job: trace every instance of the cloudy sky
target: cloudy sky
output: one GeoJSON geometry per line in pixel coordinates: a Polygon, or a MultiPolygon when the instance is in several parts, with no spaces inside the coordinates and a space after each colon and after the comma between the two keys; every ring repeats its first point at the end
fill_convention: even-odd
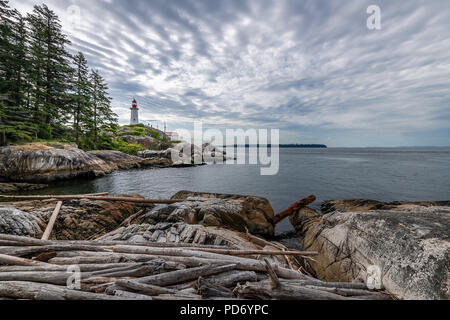
{"type": "MultiPolygon", "coordinates": [[[[72,43],[71,51],[84,51],[92,68],[98,68],[108,81],[114,105],[122,123],[129,123],[131,98],[136,97],[141,109],[141,119],[167,121],[169,131],[189,126],[194,121],[201,120],[205,127],[226,128],[280,128],[282,143],[324,143],[333,147],[434,145],[450,146],[450,0],[345,0],[285,0],[46,0],[46,4],[59,15],[72,43]],[[378,5],[381,9],[381,30],[368,30],[368,5],[378,5]]],[[[33,5],[43,2],[32,0],[13,0],[9,3],[23,12],[30,11],[33,5]]]]}

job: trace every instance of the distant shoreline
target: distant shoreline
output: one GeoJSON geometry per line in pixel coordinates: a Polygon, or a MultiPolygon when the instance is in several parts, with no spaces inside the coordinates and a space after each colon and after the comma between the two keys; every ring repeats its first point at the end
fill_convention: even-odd
{"type": "MultiPolygon", "coordinates": [[[[314,148],[318,149],[316,148],[324,149],[329,148],[325,145],[319,144],[281,144],[277,147],[282,148],[305,148],[303,149],[310,148],[308,149],[314,148]]],[[[245,146],[243,145],[234,145],[234,147],[235,148],[241,148],[245,147],[246,148],[255,147],[259,148],[261,146],[270,148],[272,146],[271,144],[263,145],[252,145],[246,144],[245,146]]],[[[232,147],[233,147],[233,146],[223,146],[223,148],[232,147]]]]}

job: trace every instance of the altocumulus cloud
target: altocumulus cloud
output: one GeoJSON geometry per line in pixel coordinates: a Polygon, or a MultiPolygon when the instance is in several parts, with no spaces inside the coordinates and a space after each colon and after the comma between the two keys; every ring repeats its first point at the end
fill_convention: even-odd
{"type": "MultiPolygon", "coordinates": [[[[108,80],[116,109],[124,124],[128,121],[131,96],[139,98],[143,118],[167,120],[172,125],[201,119],[207,127],[230,128],[281,128],[283,142],[323,143],[338,146],[450,145],[450,2],[446,0],[423,1],[363,0],[334,1],[310,0],[275,1],[259,0],[46,0],[47,4],[60,16],[73,44],[72,51],[84,51],[92,67],[99,68],[108,80]],[[381,7],[382,29],[378,31],[368,30],[366,8],[373,3],[381,7]],[[78,22],[70,13],[79,7],[80,17],[78,22]]],[[[11,5],[24,12],[40,1],[28,0],[12,1],[11,5]]]]}

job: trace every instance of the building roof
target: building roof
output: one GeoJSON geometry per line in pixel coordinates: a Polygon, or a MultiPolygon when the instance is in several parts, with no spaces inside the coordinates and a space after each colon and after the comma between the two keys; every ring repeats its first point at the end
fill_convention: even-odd
{"type": "Polygon", "coordinates": [[[178,136],[178,133],[176,132],[166,132],[166,135],[169,136],[178,136]]]}

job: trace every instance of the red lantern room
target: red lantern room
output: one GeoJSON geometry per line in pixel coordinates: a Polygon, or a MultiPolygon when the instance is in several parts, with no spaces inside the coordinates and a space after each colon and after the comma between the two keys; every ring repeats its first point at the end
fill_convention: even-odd
{"type": "Polygon", "coordinates": [[[137,103],[136,99],[133,99],[132,104],[132,109],[138,109],[139,110],[138,106],[137,108],[137,103]]]}

